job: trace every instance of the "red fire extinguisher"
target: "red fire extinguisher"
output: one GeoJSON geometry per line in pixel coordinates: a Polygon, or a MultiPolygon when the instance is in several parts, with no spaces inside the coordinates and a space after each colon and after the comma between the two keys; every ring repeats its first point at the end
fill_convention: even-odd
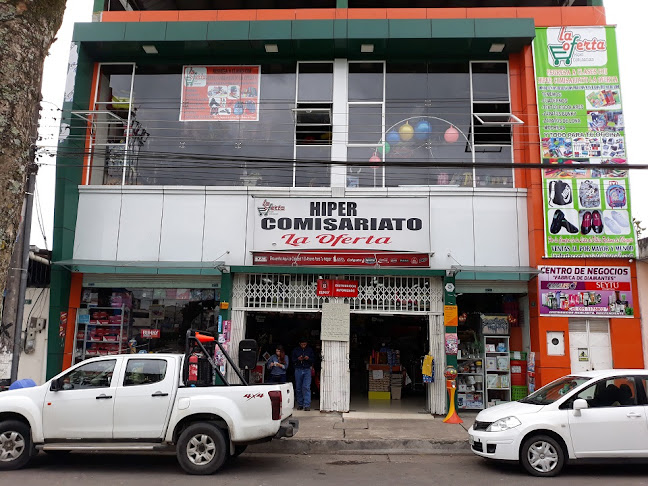
{"type": "Polygon", "coordinates": [[[196,354],[192,354],[189,359],[188,380],[188,384],[196,384],[198,380],[198,357],[196,354]]]}

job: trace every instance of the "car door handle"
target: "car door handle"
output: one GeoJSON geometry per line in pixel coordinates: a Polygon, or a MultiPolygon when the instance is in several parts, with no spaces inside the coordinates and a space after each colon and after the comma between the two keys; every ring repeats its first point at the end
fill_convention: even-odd
{"type": "Polygon", "coordinates": [[[110,395],[100,394],[102,395],[97,396],[96,398],[97,400],[102,399],[110,399],[114,398],[110,395]]]}
{"type": "Polygon", "coordinates": [[[150,396],[155,397],[164,397],[168,396],[168,393],[158,392],[155,393],[150,396]]]}
{"type": "Polygon", "coordinates": [[[627,415],[627,417],[632,418],[639,418],[643,416],[642,414],[635,412],[629,412],[627,415]]]}

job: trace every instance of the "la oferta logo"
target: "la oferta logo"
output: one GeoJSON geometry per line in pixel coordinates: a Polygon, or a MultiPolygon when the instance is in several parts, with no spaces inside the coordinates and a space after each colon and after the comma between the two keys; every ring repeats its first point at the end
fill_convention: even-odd
{"type": "Polygon", "coordinates": [[[606,40],[597,39],[597,38],[581,40],[581,35],[569,30],[565,27],[561,27],[557,40],[559,44],[548,44],[548,48],[552,58],[554,66],[558,67],[562,63],[566,66],[571,66],[575,52],[598,52],[607,50],[606,40]]]}

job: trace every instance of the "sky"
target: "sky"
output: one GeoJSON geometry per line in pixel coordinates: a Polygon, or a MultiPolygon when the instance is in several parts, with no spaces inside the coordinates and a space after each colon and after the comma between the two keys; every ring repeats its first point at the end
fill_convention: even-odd
{"type": "MultiPolygon", "coordinates": [[[[627,154],[630,163],[647,163],[646,159],[641,155],[642,124],[646,111],[642,106],[648,106],[648,91],[646,87],[648,76],[648,64],[642,47],[644,30],[648,16],[648,0],[604,0],[609,25],[617,25],[618,53],[619,57],[623,107],[626,129],[627,154]]],[[[68,0],[63,24],[46,60],[44,71],[41,129],[40,133],[43,139],[40,144],[47,146],[55,146],[66,78],[68,56],[74,22],[90,22],[92,15],[92,0],[68,0]]],[[[54,186],[55,180],[54,157],[42,156],[38,161],[45,163],[40,167],[37,179],[33,221],[30,240],[32,245],[51,250],[54,202],[54,186]]],[[[633,218],[643,221],[643,227],[648,227],[648,170],[632,170],[630,174],[630,192],[633,218]]],[[[648,236],[648,229],[642,236],[648,236]]]]}

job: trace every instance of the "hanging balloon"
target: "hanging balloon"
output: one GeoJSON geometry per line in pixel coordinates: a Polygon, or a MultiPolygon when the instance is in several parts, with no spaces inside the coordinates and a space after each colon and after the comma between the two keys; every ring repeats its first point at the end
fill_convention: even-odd
{"type": "Polygon", "coordinates": [[[429,122],[425,120],[422,120],[416,125],[414,138],[417,140],[424,141],[428,138],[431,133],[431,126],[429,122]]]}
{"type": "Polygon", "coordinates": [[[407,122],[399,128],[399,132],[400,138],[401,140],[406,142],[411,140],[413,138],[414,134],[414,128],[408,123],[410,122],[407,122]]]}
{"type": "Polygon", "coordinates": [[[400,137],[398,133],[397,132],[392,130],[387,133],[386,137],[386,141],[390,143],[397,143],[400,141],[400,137]]]}
{"type": "MultiPolygon", "coordinates": [[[[371,156],[369,160],[370,163],[376,164],[381,162],[382,160],[375,152],[374,155],[371,156]]],[[[373,169],[377,169],[379,167],[375,165],[371,165],[373,166],[369,166],[373,169]]]]}
{"type": "MultiPolygon", "coordinates": [[[[389,153],[391,149],[391,147],[389,143],[387,142],[385,142],[384,147],[384,153],[385,155],[389,153]]],[[[383,147],[381,146],[379,146],[377,150],[379,154],[383,155],[383,147]]]]}
{"type": "Polygon", "coordinates": [[[456,143],[459,138],[459,131],[453,126],[449,127],[444,134],[444,138],[447,143],[456,143]]]}

